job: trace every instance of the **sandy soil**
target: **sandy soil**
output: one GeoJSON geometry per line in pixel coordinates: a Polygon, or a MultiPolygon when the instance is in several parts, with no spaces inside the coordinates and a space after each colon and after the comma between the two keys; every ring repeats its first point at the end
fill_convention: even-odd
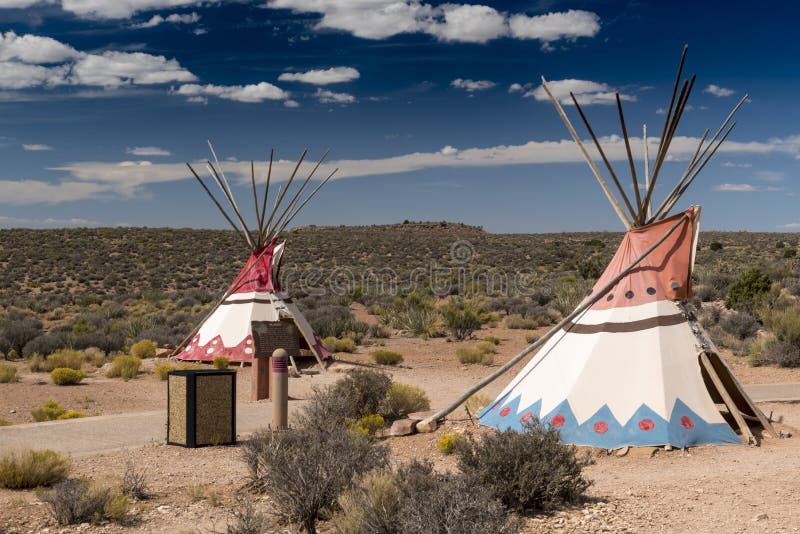
{"type": "MultiPolygon", "coordinates": [[[[526,532],[800,532],[800,439],[780,439],[765,439],[760,449],[740,446],[694,448],[686,451],[657,451],[651,458],[649,449],[633,449],[625,458],[595,450],[596,462],[585,473],[594,482],[585,505],[548,516],[527,519],[526,532]]],[[[165,446],[148,446],[136,450],[72,457],[73,476],[88,477],[103,485],[117,485],[129,459],[145,470],[154,497],[133,504],[128,525],[57,527],[33,492],[0,490],[0,532],[224,532],[240,494],[246,472],[236,447],[219,447],[191,450],[165,446]]],[[[30,411],[50,398],[91,415],[165,409],[166,384],[150,373],[130,381],[93,376],[77,387],[54,387],[46,374],[31,374],[21,365],[21,383],[0,385],[0,416],[17,423],[30,422],[30,411]]],[[[456,348],[475,342],[449,342],[445,339],[392,338],[385,345],[404,354],[403,367],[390,370],[396,380],[425,388],[434,407],[441,406],[497,367],[459,365],[455,355],[456,348]]],[[[442,431],[388,440],[394,463],[422,457],[432,459],[440,470],[454,468],[454,459],[437,452],[435,445],[442,431]]],[[[773,368],[749,368],[743,359],[725,355],[743,383],[800,382],[800,372],[773,368]]],[[[481,330],[480,335],[494,334],[502,339],[494,366],[501,365],[525,346],[525,332],[498,328],[481,330]]],[[[762,410],[783,421],[777,427],[785,433],[796,433],[800,425],[800,404],[762,404],[762,410]]],[[[289,383],[292,397],[303,398],[313,385],[331,382],[336,374],[308,375],[289,383]]],[[[360,348],[356,354],[340,354],[334,368],[369,363],[369,348],[360,348]]],[[[462,409],[451,416],[445,427],[478,432],[462,409]]],[[[242,368],[238,374],[240,403],[245,401],[249,391],[250,368],[242,368]]],[[[275,508],[267,497],[248,495],[266,513],[275,508]]],[[[498,393],[505,383],[502,379],[485,390],[489,396],[498,393]]],[[[331,526],[322,524],[320,532],[331,532],[331,526]]],[[[281,533],[285,527],[276,523],[274,529],[281,533]]]]}

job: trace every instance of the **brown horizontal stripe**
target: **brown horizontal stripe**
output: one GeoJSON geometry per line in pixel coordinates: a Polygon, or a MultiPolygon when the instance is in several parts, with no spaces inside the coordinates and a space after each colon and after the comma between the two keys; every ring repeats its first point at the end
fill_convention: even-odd
{"type": "Polygon", "coordinates": [[[227,300],[221,303],[223,305],[240,304],[251,303],[268,304],[272,302],[272,300],[268,299],[250,298],[252,299],[231,300],[227,300]]]}
{"type": "Polygon", "coordinates": [[[628,322],[612,322],[597,324],[590,324],[570,323],[564,328],[567,332],[577,334],[592,334],[604,332],[613,333],[629,333],[653,328],[661,326],[670,326],[680,324],[687,321],[682,313],[672,315],[659,316],[628,322]]]}

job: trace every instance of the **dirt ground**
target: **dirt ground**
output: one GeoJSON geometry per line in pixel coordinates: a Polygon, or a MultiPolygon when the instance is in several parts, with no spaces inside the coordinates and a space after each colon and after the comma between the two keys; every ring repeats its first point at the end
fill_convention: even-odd
{"type": "MultiPolygon", "coordinates": [[[[593,450],[597,462],[585,471],[592,484],[586,504],[551,515],[526,519],[526,532],[800,532],[800,438],[785,439],[764,439],[761,447],[731,446],[652,452],[648,449],[632,449],[624,458],[593,450]]],[[[153,498],[133,503],[127,524],[82,525],[58,528],[33,491],[0,490],[0,533],[45,532],[224,532],[241,495],[246,470],[237,447],[215,447],[190,450],[160,444],[130,450],[72,457],[72,476],[88,477],[102,485],[117,486],[128,460],[145,470],[153,498]]],[[[90,416],[166,409],[166,384],[150,373],[133,380],[107,379],[99,373],[86,379],[84,386],[54,387],[46,374],[32,374],[20,363],[21,383],[0,385],[0,416],[15,423],[31,423],[30,411],[50,398],[90,416]]],[[[481,330],[480,335],[494,334],[502,340],[494,366],[462,366],[455,357],[456,348],[474,343],[437,339],[391,338],[385,347],[404,354],[403,367],[390,370],[395,380],[420,386],[428,393],[433,407],[441,407],[524,348],[526,331],[498,328],[481,330]]],[[[386,440],[392,450],[393,463],[421,457],[432,459],[440,470],[454,468],[454,459],[438,452],[435,445],[443,430],[433,433],[386,440]]],[[[748,367],[744,360],[728,354],[727,358],[742,383],[800,382],[800,370],[748,367]]],[[[800,404],[766,403],[760,407],[778,421],[781,432],[796,434],[800,424],[800,404]]],[[[329,383],[337,374],[309,375],[290,381],[290,395],[298,399],[308,395],[313,385],[329,383]]],[[[356,354],[339,354],[333,369],[369,362],[369,348],[360,348],[356,354]]],[[[445,427],[480,432],[461,409],[449,419],[445,427]]],[[[238,369],[238,402],[245,402],[249,391],[250,369],[238,369]]],[[[275,508],[266,496],[247,495],[266,514],[275,508]]],[[[501,379],[484,390],[490,396],[497,394],[508,380],[501,379]]],[[[280,526],[275,518],[275,532],[297,532],[293,527],[280,526]]],[[[321,524],[320,532],[332,532],[330,525],[321,524]]]]}

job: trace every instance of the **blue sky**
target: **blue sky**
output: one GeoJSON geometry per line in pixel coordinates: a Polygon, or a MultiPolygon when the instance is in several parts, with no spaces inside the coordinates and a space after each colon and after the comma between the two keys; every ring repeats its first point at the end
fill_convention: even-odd
{"type": "MultiPolygon", "coordinates": [[[[342,225],[393,223],[406,219],[463,221],[497,233],[623,229],[550,102],[544,99],[539,80],[544,75],[562,98],[575,91],[628,191],[632,193],[613,93],[620,92],[640,177],[643,170],[641,128],[647,123],[653,159],[683,44],[690,45],[684,76],[699,76],[653,196],[658,204],[679,178],[705,127],[715,130],[745,92],[751,97],[736,116],[737,127],[678,205],[703,204],[705,229],[768,231],[800,231],[798,168],[800,164],[800,114],[795,97],[800,91],[795,24],[800,8],[778,3],[761,5],[664,2],[533,2],[441,3],[406,0],[273,0],[242,1],[150,0],[0,0],[0,227],[120,226],[227,227],[183,164],[209,158],[206,139],[212,139],[243,208],[250,217],[249,159],[256,159],[261,180],[270,147],[277,151],[276,178],[287,179],[291,162],[308,146],[310,160],[332,148],[324,173],[337,166],[340,172],[297,219],[297,224],[342,225]]],[[[573,105],[564,107],[583,138],[588,138],[573,105]]]]}

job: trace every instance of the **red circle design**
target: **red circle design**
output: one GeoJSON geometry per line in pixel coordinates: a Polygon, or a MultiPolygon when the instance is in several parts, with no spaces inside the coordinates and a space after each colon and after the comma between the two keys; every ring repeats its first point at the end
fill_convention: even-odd
{"type": "Polygon", "coordinates": [[[551,418],[550,424],[554,427],[558,428],[562,427],[565,423],[565,417],[561,414],[557,414],[551,418]]]}
{"type": "Polygon", "coordinates": [[[695,425],[694,422],[690,417],[686,416],[682,416],[680,420],[682,426],[686,428],[687,429],[693,429],[695,425]]]}
{"type": "Polygon", "coordinates": [[[506,416],[510,413],[510,408],[508,407],[506,407],[502,409],[499,414],[501,417],[505,417],[506,416]]]}
{"type": "Polygon", "coordinates": [[[638,424],[639,428],[643,431],[650,431],[655,427],[654,422],[650,419],[643,419],[638,424]]]}
{"type": "Polygon", "coordinates": [[[598,421],[600,422],[595,423],[593,428],[595,432],[599,434],[603,434],[607,432],[608,431],[608,427],[607,423],[603,421],[598,421]]]}
{"type": "Polygon", "coordinates": [[[524,423],[525,422],[529,420],[533,417],[533,414],[530,412],[528,412],[519,420],[524,423]]]}

